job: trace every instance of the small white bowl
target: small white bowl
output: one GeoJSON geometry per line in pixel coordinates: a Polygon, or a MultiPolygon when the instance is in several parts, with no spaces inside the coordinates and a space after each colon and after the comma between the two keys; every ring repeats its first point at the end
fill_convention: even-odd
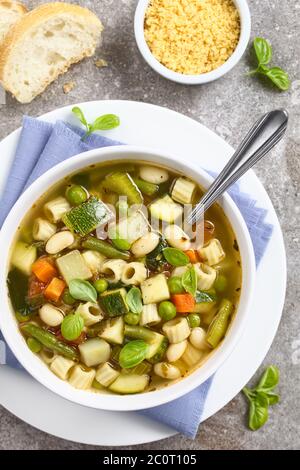
{"type": "Polygon", "coordinates": [[[183,74],[170,70],[158,61],[151,52],[145,39],[144,30],[144,23],[146,10],[150,0],[139,0],[136,10],[134,25],[136,42],[141,53],[147,63],[158,73],[162,76],[172,81],[183,84],[192,85],[207,83],[215,80],[223,76],[237,64],[244,54],[250,38],[251,28],[251,18],[247,0],[233,0],[239,12],[241,23],[241,30],[239,42],[234,52],[225,63],[216,69],[210,72],[197,75],[191,75],[183,74]]]}

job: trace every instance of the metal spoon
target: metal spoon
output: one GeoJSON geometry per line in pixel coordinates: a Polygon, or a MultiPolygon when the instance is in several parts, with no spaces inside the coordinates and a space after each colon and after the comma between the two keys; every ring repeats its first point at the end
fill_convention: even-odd
{"type": "Polygon", "coordinates": [[[202,217],[204,213],[224,192],[253,166],[275,146],[281,139],[286,131],[288,120],[288,112],[284,109],[278,109],[270,112],[262,116],[254,125],[250,130],[234,154],[221,172],[208,189],[192,212],[188,215],[187,222],[190,224],[194,224],[202,217]]]}

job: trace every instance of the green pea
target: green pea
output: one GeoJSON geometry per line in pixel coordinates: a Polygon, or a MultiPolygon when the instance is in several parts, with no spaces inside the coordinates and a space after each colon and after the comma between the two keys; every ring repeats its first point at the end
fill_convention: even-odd
{"type": "Polygon", "coordinates": [[[164,301],[160,303],[159,307],[158,312],[160,316],[164,321],[168,321],[173,319],[176,315],[176,308],[174,304],[172,302],[168,301],[164,301]]]}
{"type": "Polygon", "coordinates": [[[34,353],[39,353],[41,351],[42,347],[41,343],[34,338],[30,337],[27,340],[27,344],[30,350],[34,353]]]}
{"type": "Polygon", "coordinates": [[[169,277],[168,284],[169,290],[171,294],[179,294],[184,292],[184,289],[182,285],[181,277],[175,276],[170,278],[169,277]]]}
{"type": "Polygon", "coordinates": [[[78,205],[84,202],[88,199],[88,194],[84,187],[79,185],[72,185],[67,188],[66,193],[66,197],[69,202],[74,205],[78,205]]]}
{"type": "Polygon", "coordinates": [[[131,245],[127,240],[123,239],[115,238],[116,239],[112,239],[112,243],[117,249],[125,251],[130,249],[131,245]]]}
{"type": "Polygon", "coordinates": [[[124,316],[124,321],[129,325],[138,325],[140,319],[140,315],[139,314],[135,314],[131,312],[130,312],[124,316]]]}
{"type": "Polygon", "coordinates": [[[65,289],[63,293],[62,299],[63,301],[66,305],[72,305],[76,302],[76,298],[75,300],[70,293],[69,289],[65,289]]]}
{"type": "Polygon", "coordinates": [[[107,290],[108,287],[108,283],[106,279],[99,279],[95,281],[94,282],[93,284],[97,292],[101,294],[102,293],[107,290]]]}
{"type": "Polygon", "coordinates": [[[194,328],[200,326],[201,320],[199,316],[199,315],[192,313],[187,316],[187,320],[189,324],[190,328],[194,328]]]}
{"type": "Polygon", "coordinates": [[[226,290],[228,282],[227,283],[227,279],[224,275],[220,274],[219,274],[214,284],[214,288],[219,292],[223,292],[226,290]]]}

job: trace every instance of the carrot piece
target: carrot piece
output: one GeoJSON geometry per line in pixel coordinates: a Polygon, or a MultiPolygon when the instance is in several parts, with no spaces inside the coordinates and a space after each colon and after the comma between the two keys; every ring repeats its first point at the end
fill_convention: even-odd
{"type": "Polygon", "coordinates": [[[171,297],[171,299],[174,304],[176,308],[177,313],[189,313],[193,311],[195,305],[195,301],[194,297],[190,294],[186,293],[187,294],[176,294],[171,297]]]}
{"type": "Polygon", "coordinates": [[[57,270],[49,260],[50,259],[43,257],[45,258],[39,258],[32,266],[32,271],[39,280],[44,283],[47,283],[53,279],[57,274],[57,270]]]}
{"type": "Polygon", "coordinates": [[[197,253],[195,250],[190,249],[190,250],[185,251],[185,253],[189,258],[191,263],[193,263],[193,264],[198,262],[198,258],[197,253]]]}
{"type": "Polygon", "coordinates": [[[54,277],[51,281],[46,288],[44,292],[44,296],[49,300],[56,302],[59,300],[63,292],[66,287],[66,283],[62,280],[58,278],[54,277]]]}

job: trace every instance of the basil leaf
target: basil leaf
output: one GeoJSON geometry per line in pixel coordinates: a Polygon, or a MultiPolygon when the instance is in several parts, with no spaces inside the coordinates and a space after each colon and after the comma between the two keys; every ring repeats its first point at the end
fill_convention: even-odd
{"type": "Polygon", "coordinates": [[[182,251],[178,249],[174,248],[166,248],[163,250],[163,254],[168,263],[176,267],[188,265],[190,261],[188,256],[182,251]]]}
{"type": "Polygon", "coordinates": [[[269,404],[268,400],[264,394],[256,394],[255,398],[251,399],[250,403],[249,420],[249,428],[254,431],[260,428],[267,422],[268,418],[268,404],[269,404]]]}
{"type": "Polygon", "coordinates": [[[142,305],[141,292],[139,288],[135,287],[134,287],[129,290],[129,291],[126,296],[126,302],[131,312],[134,313],[138,314],[142,312],[142,305]]]}
{"type": "Polygon", "coordinates": [[[277,385],[279,381],[279,371],[277,367],[272,365],[268,367],[262,376],[256,388],[256,391],[260,391],[267,392],[273,390],[277,385]]]}
{"type": "Polygon", "coordinates": [[[73,113],[79,120],[87,129],[88,131],[88,124],[84,115],[82,111],[79,107],[73,107],[72,110],[73,113]]]}
{"type": "Polygon", "coordinates": [[[249,428],[253,430],[257,430],[265,424],[268,419],[268,407],[277,404],[280,398],[279,395],[272,391],[279,381],[279,372],[277,366],[269,366],[262,376],[257,387],[253,389],[246,387],[242,390],[250,402],[249,417],[249,428]]]}
{"type": "Polygon", "coordinates": [[[159,243],[155,249],[147,255],[146,256],[146,264],[147,268],[152,270],[155,271],[161,271],[163,270],[165,265],[166,265],[166,261],[162,253],[165,248],[168,247],[168,244],[164,238],[165,237],[161,237],[159,243]]]}
{"type": "Polygon", "coordinates": [[[119,117],[113,114],[107,114],[97,118],[91,126],[92,132],[96,130],[109,130],[117,127],[120,125],[120,121],[119,117]]]}
{"type": "Polygon", "coordinates": [[[270,392],[266,393],[266,395],[268,400],[269,406],[272,406],[278,403],[280,399],[280,398],[278,394],[271,392],[270,392]]]}
{"type": "Polygon", "coordinates": [[[253,44],[256,55],[259,65],[266,65],[271,61],[272,57],[272,48],[268,41],[262,38],[258,37],[254,39],[253,44]]]}
{"type": "Polygon", "coordinates": [[[184,287],[185,291],[189,293],[193,296],[195,296],[197,287],[197,275],[194,266],[193,266],[185,272],[182,276],[182,286],[184,287]]]}
{"type": "Polygon", "coordinates": [[[95,288],[87,281],[82,280],[78,279],[74,279],[70,281],[69,286],[69,290],[72,297],[77,300],[80,300],[90,302],[88,301],[95,303],[97,300],[97,292],[95,288]]]}
{"type": "Polygon", "coordinates": [[[208,292],[201,291],[197,290],[195,296],[196,303],[211,302],[215,302],[216,298],[216,295],[213,294],[208,292]]]}
{"type": "Polygon", "coordinates": [[[148,350],[149,346],[145,341],[141,340],[134,340],[126,344],[121,350],[119,356],[119,363],[121,367],[126,369],[134,367],[142,362],[146,357],[148,350]]]}
{"type": "Polygon", "coordinates": [[[290,85],[290,82],[288,74],[283,70],[279,67],[273,67],[268,70],[268,71],[263,73],[278,87],[278,88],[284,91],[289,89],[290,85]]]}
{"type": "Polygon", "coordinates": [[[64,338],[69,341],[76,340],[80,335],[84,327],[84,321],[80,314],[68,314],[63,320],[62,324],[61,325],[61,333],[64,338]]]}

